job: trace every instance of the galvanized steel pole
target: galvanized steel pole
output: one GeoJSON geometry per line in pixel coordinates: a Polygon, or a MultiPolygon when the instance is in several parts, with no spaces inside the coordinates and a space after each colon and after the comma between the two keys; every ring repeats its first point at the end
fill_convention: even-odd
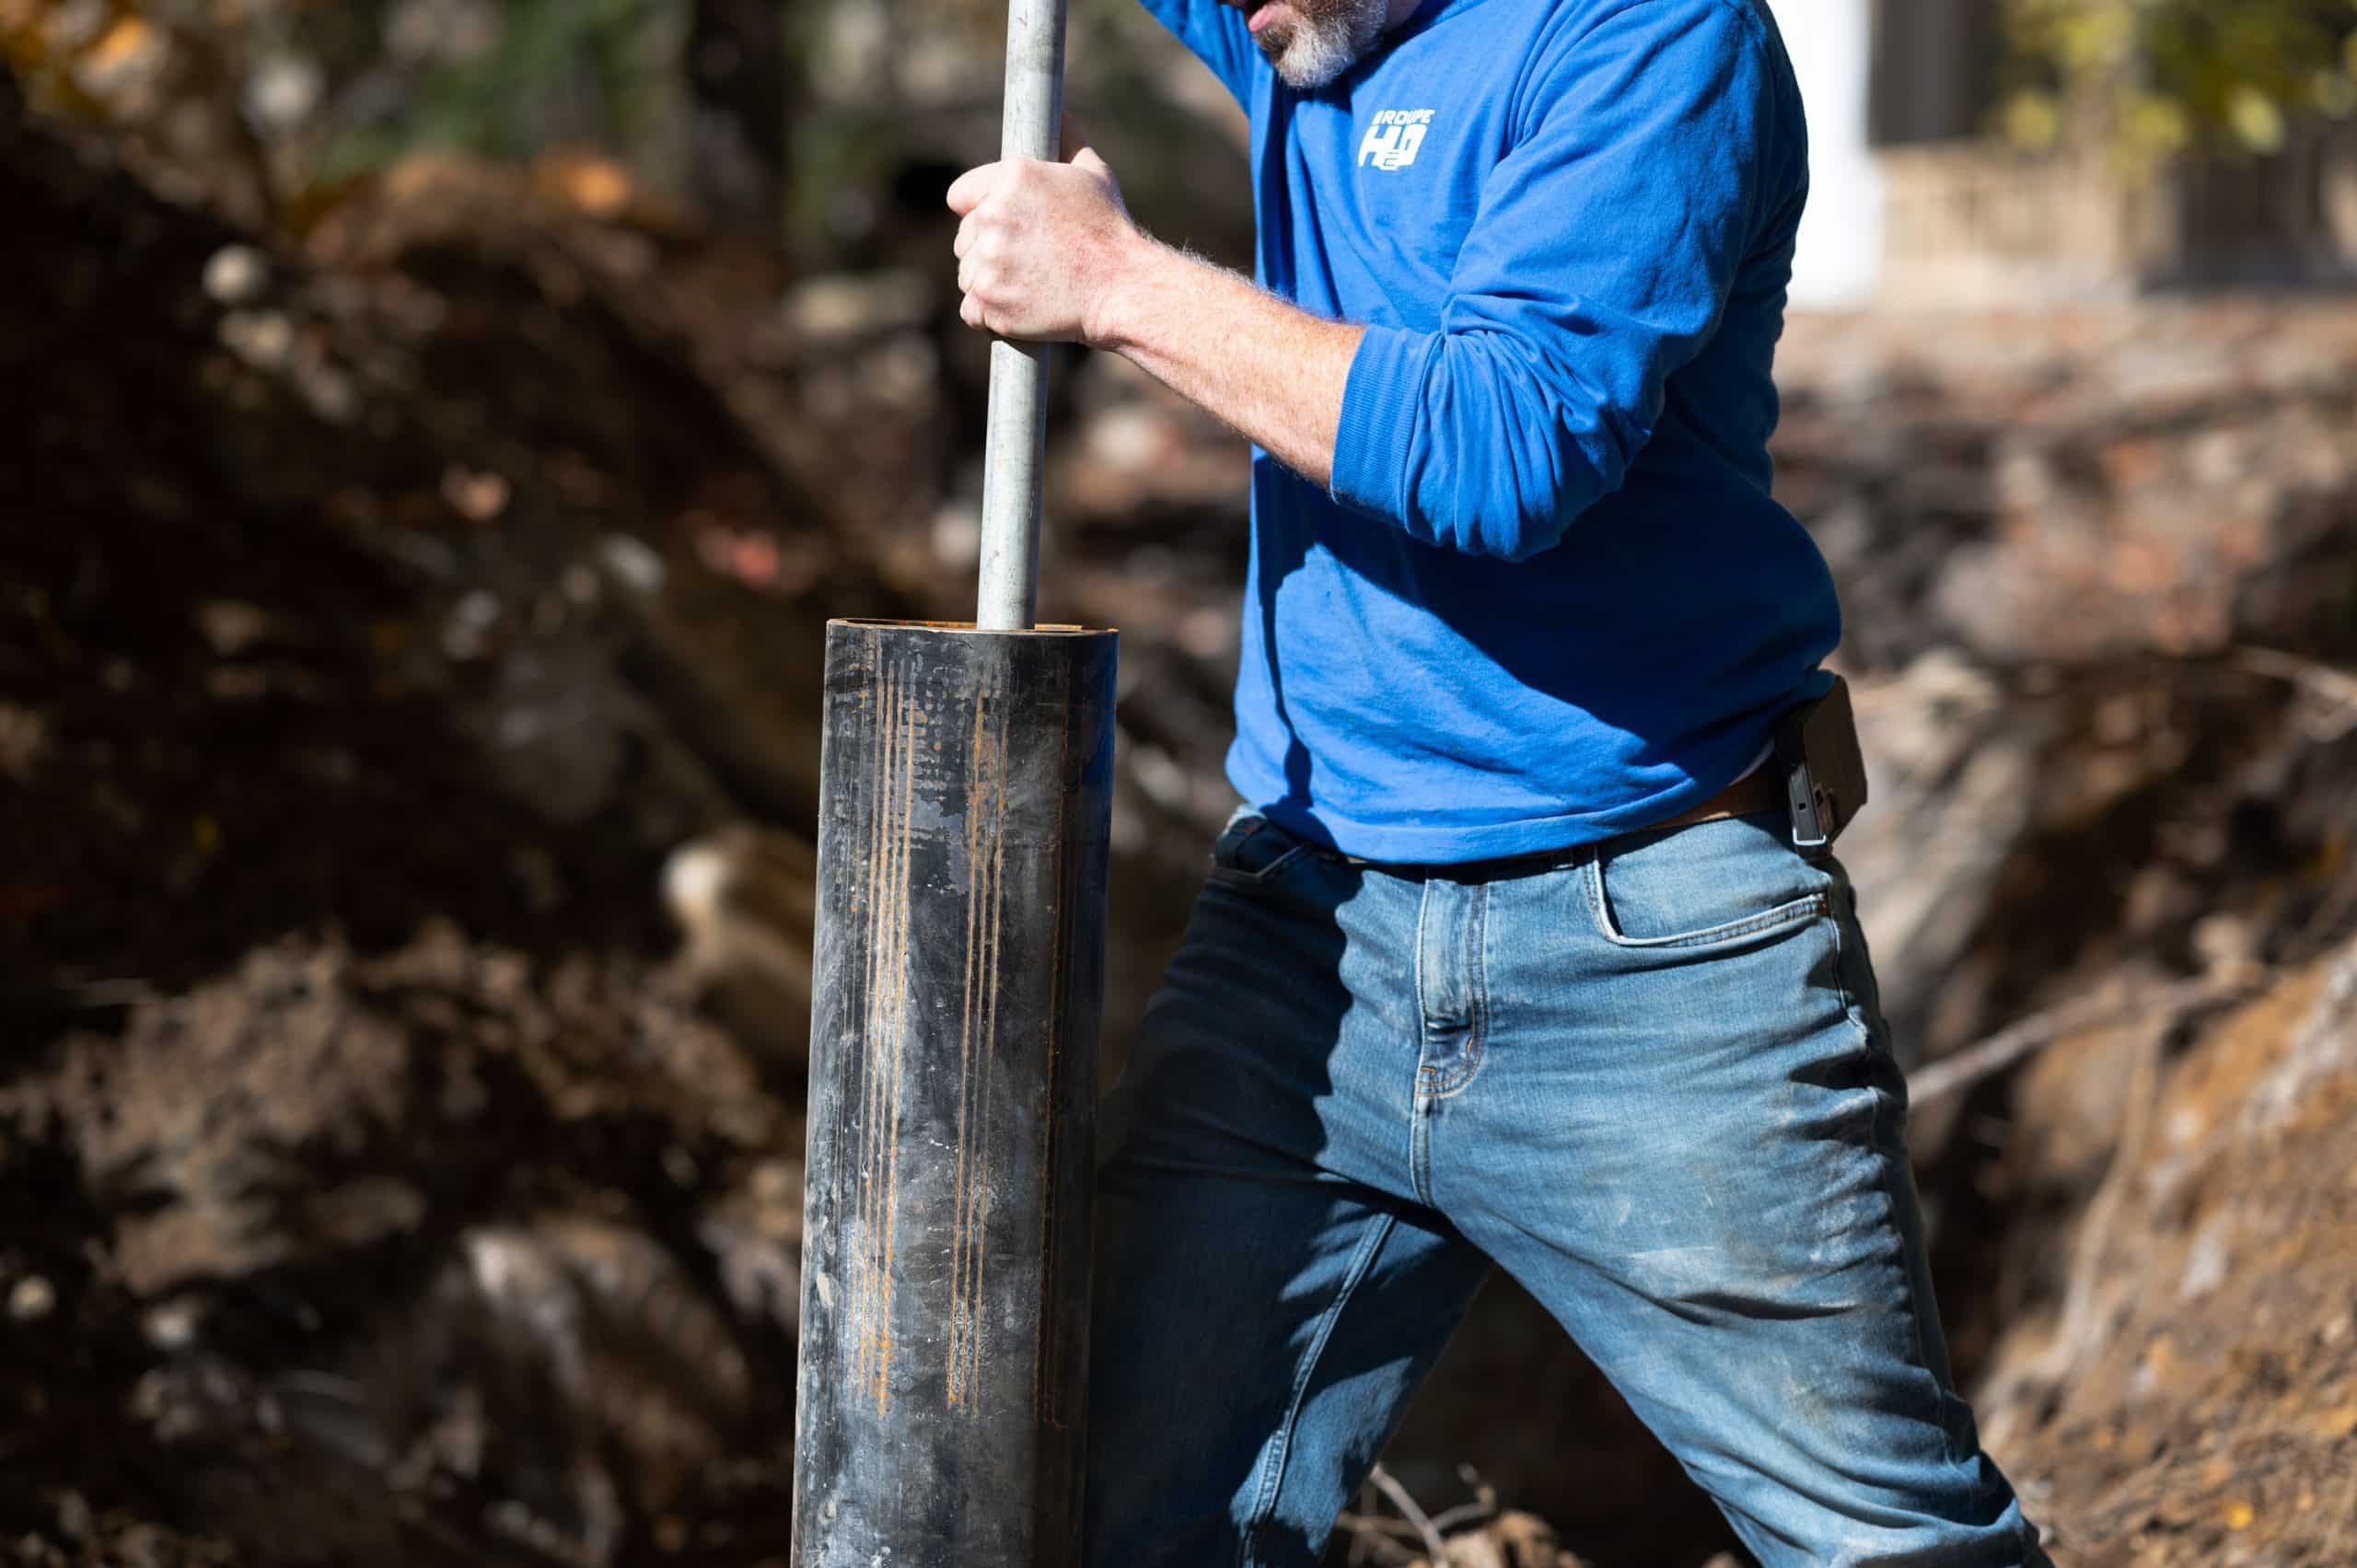
{"type": "MultiPolygon", "coordinates": [[[[1050,363],[1048,344],[993,343],[982,513],[978,627],[997,630],[1028,629],[1035,622],[1039,543],[1041,524],[1045,420],[1050,363]]],[[[1058,155],[1062,123],[1066,0],[1010,0],[1002,157],[1006,159],[1053,160],[1058,155]]]]}

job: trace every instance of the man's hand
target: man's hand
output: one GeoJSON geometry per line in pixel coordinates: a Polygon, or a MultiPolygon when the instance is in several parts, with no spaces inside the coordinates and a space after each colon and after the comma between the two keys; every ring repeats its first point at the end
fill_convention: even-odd
{"type": "Polygon", "coordinates": [[[1328,484],[1350,367],[1364,328],[1318,319],[1260,290],[1249,280],[1163,245],[1140,230],[1126,210],[1110,168],[1078,142],[1068,117],[1064,143],[1069,163],[1004,162],[971,170],[950,189],[947,203],[964,218],[956,244],[965,322],[1004,337],[1030,341],[1076,341],[1122,354],[1315,483],[1328,484]]]}
{"type": "Polygon", "coordinates": [[[971,326],[1017,340],[1100,343],[1111,296],[1138,255],[1151,245],[1130,217],[1110,168],[1092,151],[1082,147],[1068,165],[1018,160],[986,165],[964,174],[948,191],[947,204],[964,218],[957,239],[963,319],[971,326]]]}

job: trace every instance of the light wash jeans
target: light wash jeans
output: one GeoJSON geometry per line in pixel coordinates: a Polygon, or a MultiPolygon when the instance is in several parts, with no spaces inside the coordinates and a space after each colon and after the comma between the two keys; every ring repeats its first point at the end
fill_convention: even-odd
{"type": "Polygon", "coordinates": [[[1952,1385],[1903,1139],[1905,1102],[1844,872],[1790,848],[1782,818],[1747,818],[1627,837],[1484,880],[1356,866],[1243,812],[1220,838],[1208,883],[1107,1114],[1086,1557],[1092,1568],[1310,1566],[1494,1262],[1546,1306],[1717,1503],[1761,1563],[2013,1568],[2049,1562],[1952,1385]]]}

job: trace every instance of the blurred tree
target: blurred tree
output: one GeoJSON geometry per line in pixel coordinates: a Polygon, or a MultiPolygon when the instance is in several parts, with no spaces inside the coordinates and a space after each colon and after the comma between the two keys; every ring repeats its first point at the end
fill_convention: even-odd
{"type": "MultiPolygon", "coordinates": [[[[940,186],[959,169],[995,155],[1006,0],[0,0],[0,59],[41,108],[103,124],[127,157],[155,148],[140,173],[153,187],[204,200],[245,226],[304,226],[342,199],[350,181],[421,151],[452,152],[507,163],[561,155],[571,166],[624,172],[630,190],[690,197],[720,226],[784,240],[810,266],[896,265],[898,219],[937,221],[940,186]]],[[[1132,0],[1071,0],[1074,99],[1096,135],[1136,151],[1124,171],[1134,198],[1174,216],[1193,241],[1236,259],[1248,255],[1249,223],[1230,165],[1148,156],[1225,128],[1225,97],[1132,0]]]]}
{"type": "Polygon", "coordinates": [[[2012,140],[2035,147],[2084,138],[2105,144],[2131,165],[2145,167],[2196,146],[2223,147],[2261,157],[2281,151],[2303,125],[2357,114],[2357,0],[2005,0],[2014,87],[2002,108],[2002,127],[2012,140]]]}
{"type": "Polygon", "coordinates": [[[0,63],[39,108],[109,129],[126,160],[170,200],[209,204],[240,225],[259,228],[270,220],[274,205],[265,147],[258,133],[277,103],[255,92],[256,61],[242,30],[189,26],[181,6],[134,5],[131,0],[0,0],[0,63]]]}
{"type": "Polygon", "coordinates": [[[784,24],[776,0],[693,0],[685,49],[691,106],[687,173],[691,193],[714,221],[735,228],[774,235],[784,212],[787,128],[792,109],[784,24]]]}
{"type": "Polygon", "coordinates": [[[360,0],[356,5],[302,7],[296,20],[300,44],[327,61],[338,82],[339,127],[322,171],[331,177],[375,166],[422,146],[460,150],[493,158],[519,159],[559,145],[593,145],[616,149],[639,165],[675,163],[678,110],[685,90],[679,60],[686,20],[682,0],[360,0]]]}

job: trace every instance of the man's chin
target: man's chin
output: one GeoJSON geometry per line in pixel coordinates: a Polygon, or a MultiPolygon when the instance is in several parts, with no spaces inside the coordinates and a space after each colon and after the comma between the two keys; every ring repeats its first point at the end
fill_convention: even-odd
{"type": "Polygon", "coordinates": [[[1349,49],[1341,40],[1324,37],[1286,23],[1277,23],[1264,29],[1254,40],[1279,76],[1296,91],[1314,92],[1324,88],[1342,75],[1356,59],[1356,52],[1349,49]]]}
{"type": "Polygon", "coordinates": [[[1273,16],[1253,34],[1254,42],[1283,80],[1296,90],[1316,91],[1331,84],[1362,58],[1380,36],[1384,12],[1378,0],[1358,0],[1357,7],[1329,16],[1273,16]]]}

